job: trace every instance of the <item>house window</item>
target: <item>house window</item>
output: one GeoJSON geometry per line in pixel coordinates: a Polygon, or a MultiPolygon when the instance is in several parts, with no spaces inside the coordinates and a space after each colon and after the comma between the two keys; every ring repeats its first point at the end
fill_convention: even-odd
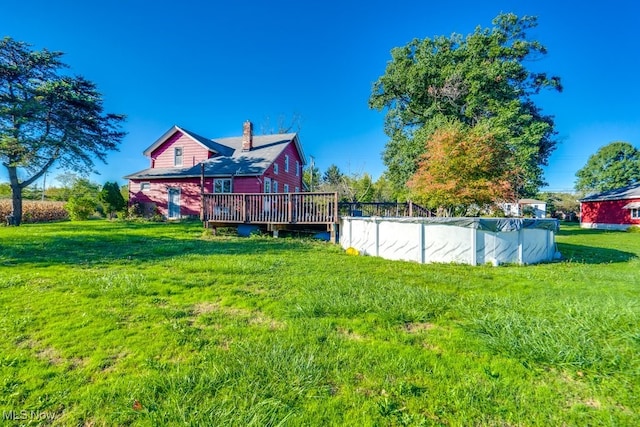
{"type": "Polygon", "coordinates": [[[150,182],[141,182],[140,185],[140,191],[145,192],[150,190],[150,182]]]}
{"type": "Polygon", "coordinates": [[[290,189],[289,190],[289,186],[288,184],[284,184],[283,189],[284,193],[289,193],[290,189]]]}
{"type": "Polygon", "coordinates": [[[264,193],[271,193],[271,179],[265,177],[264,180],[264,193]]]}
{"type": "Polygon", "coordinates": [[[272,185],[273,191],[273,193],[278,193],[278,182],[274,180],[273,183],[273,187],[272,185]]]}
{"type": "Polygon", "coordinates": [[[295,191],[297,194],[300,190],[299,187],[295,187],[295,191]]]}
{"type": "Polygon", "coordinates": [[[640,219],[640,208],[632,208],[631,210],[630,208],[631,218],[634,219],[640,219]]]}
{"type": "Polygon", "coordinates": [[[285,172],[289,172],[289,156],[287,155],[285,155],[284,160],[284,170],[285,172]]]}
{"type": "Polygon", "coordinates": [[[279,165],[276,163],[274,163],[273,168],[274,174],[276,174],[276,176],[279,172],[279,165]]]}
{"type": "Polygon", "coordinates": [[[231,193],[232,191],[232,182],[230,178],[227,178],[223,179],[215,179],[214,182],[214,193],[231,193]]]}
{"type": "Polygon", "coordinates": [[[299,176],[300,174],[300,165],[299,161],[296,161],[296,176],[299,176]]]}
{"type": "Polygon", "coordinates": [[[174,150],[174,166],[182,166],[183,164],[183,148],[181,147],[175,147],[174,150]]]}

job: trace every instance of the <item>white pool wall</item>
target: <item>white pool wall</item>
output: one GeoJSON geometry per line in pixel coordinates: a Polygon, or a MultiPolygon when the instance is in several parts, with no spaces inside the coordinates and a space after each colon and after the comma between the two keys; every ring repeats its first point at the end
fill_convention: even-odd
{"type": "Polygon", "coordinates": [[[506,263],[529,264],[551,261],[557,256],[556,252],[555,235],[558,229],[558,221],[554,219],[454,218],[398,218],[376,217],[342,217],[340,227],[340,243],[343,248],[353,247],[363,254],[377,256],[392,260],[404,260],[422,263],[460,263],[474,265],[490,264],[497,265],[506,263]]]}

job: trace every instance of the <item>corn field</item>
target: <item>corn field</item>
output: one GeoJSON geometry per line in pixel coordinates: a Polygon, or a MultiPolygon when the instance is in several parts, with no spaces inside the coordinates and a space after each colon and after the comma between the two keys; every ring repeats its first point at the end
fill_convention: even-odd
{"type": "MultiPolygon", "coordinates": [[[[65,202],[53,201],[43,201],[23,200],[23,212],[22,223],[32,223],[56,221],[69,219],[68,213],[64,208],[65,202]]],[[[5,217],[11,214],[12,210],[12,203],[10,199],[0,199],[0,221],[4,222],[5,217]]]]}

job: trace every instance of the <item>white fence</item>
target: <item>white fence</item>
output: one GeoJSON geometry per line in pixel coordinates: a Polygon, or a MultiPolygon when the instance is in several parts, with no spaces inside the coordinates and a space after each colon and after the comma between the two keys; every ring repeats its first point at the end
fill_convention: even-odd
{"type": "Polygon", "coordinates": [[[558,229],[558,221],[554,219],[501,219],[479,218],[422,218],[342,217],[340,229],[340,243],[343,248],[352,247],[367,255],[372,255],[394,260],[407,260],[422,263],[440,262],[447,263],[451,262],[478,265],[489,263],[496,265],[508,263],[531,264],[553,260],[556,256],[555,234],[558,229]]]}

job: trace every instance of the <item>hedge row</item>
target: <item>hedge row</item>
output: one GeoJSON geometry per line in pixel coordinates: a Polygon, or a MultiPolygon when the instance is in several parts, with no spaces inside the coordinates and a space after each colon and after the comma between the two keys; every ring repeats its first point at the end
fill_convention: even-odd
{"type": "MultiPolygon", "coordinates": [[[[23,213],[22,222],[27,223],[48,222],[52,221],[69,220],[69,213],[64,209],[65,202],[47,201],[41,201],[23,200],[23,213]]],[[[10,199],[0,199],[0,224],[6,224],[5,218],[12,212],[12,203],[10,199]]]]}

